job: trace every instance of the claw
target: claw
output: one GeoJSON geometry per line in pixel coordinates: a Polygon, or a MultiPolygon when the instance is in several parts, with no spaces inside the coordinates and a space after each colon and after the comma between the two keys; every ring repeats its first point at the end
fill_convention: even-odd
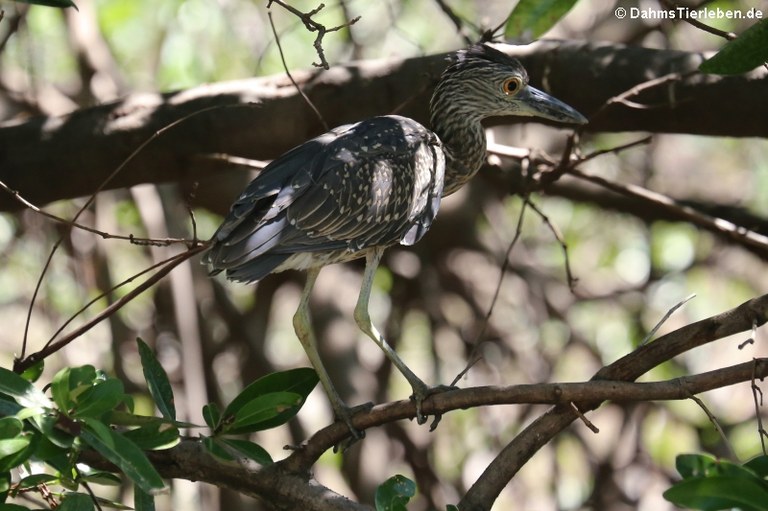
{"type": "MultiPolygon", "coordinates": [[[[413,395],[409,398],[416,403],[416,420],[419,425],[425,424],[429,417],[422,412],[422,405],[424,401],[432,395],[457,389],[458,387],[450,385],[438,385],[433,387],[429,387],[425,384],[413,386],[413,395]]],[[[430,427],[430,431],[434,431],[441,419],[442,415],[440,414],[435,414],[434,419],[430,427]]]]}
{"type": "Polygon", "coordinates": [[[352,417],[358,413],[370,411],[373,407],[373,403],[370,402],[352,407],[349,407],[345,405],[335,410],[336,421],[340,420],[344,422],[348,428],[350,435],[332,449],[335,452],[343,452],[356,443],[365,437],[365,431],[356,429],[352,422],[352,417]]]}

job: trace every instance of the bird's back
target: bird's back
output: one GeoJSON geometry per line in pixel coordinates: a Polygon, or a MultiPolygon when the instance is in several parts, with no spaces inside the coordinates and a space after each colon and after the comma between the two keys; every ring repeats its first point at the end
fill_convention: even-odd
{"type": "Polygon", "coordinates": [[[442,191],[445,166],[443,150],[437,136],[415,121],[401,116],[383,116],[336,128],[289,151],[266,167],[249,185],[233,206],[228,216],[213,237],[212,246],[203,260],[211,265],[214,272],[225,271],[230,279],[248,282],[259,280],[271,272],[292,268],[302,269],[361,257],[369,247],[416,243],[429,228],[437,212],[442,191]]]}

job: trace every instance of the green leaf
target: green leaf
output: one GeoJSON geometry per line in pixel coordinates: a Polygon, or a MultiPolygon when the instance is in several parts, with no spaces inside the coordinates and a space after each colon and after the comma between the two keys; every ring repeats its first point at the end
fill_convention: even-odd
{"type": "Polygon", "coordinates": [[[80,438],[110,462],[114,464],[141,489],[148,493],[153,494],[164,488],[164,483],[159,474],[143,452],[131,441],[96,420],[85,417],[84,421],[86,425],[81,432],[80,438]]]}
{"type": "Polygon", "coordinates": [[[67,493],[62,499],[60,504],[56,509],[59,511],[94,511],[94,506],[93,501],[89,495],[81,493],[67,493]]]}
{"type": "Polygon", "coordinates": [[[303,399],[301,395],[291,392],[275,392],[262,395],[243,405],[235,414],[232,420],[222,427],[221,433],[232,434],[241,434],[264,430],[272,426],[275,418],[279,416],[292,417],[297,413],[303,403],[303,399]]]}
{"type": "Polygon", "coordinates": [[[216,403],[211,403],[204,405],[202,411],[203,417],[207,425],[211,430],[215,430],[219,426],[221,418],[221,413],[216,403]]]}
{"type": "Polygon", "coordinates": [[[768,478],[768,456],[762,455],[754,458],[748,461],[743,466],[753,471],[758,477],[764,478],[768,478]]]}
{"type": "Polygon", "coordinates": [[[178,444],[180,440],[180,434],[177,427],[162,420],[156,420],[156,421],[135,429],[124,432],[123,436],[135,443],[141,450],[156,450],[167,449],[178,444]]]}
{"type": "Polygon", "coordinates": [[[416,486],[413,481],[401,475],[395,475],[383,483],[377,488],[375,496],[375,505],[376,511],[406,511],[406,505],[416,492],[416,486]]]}
{"type": "Polygon", "coordinates": [[[768,18],[754,24],[735,39],[727,43],[713,56],[699,66],[700,71],[706,73],[726,75],[746,73],[768,61],[768,18]]]}
{"type": "Polygon", "coordinates": [[[32,488],[41,484],[49,484],[58,482],[58,477],[54,475],[50,474],[40,473],[42,474],[34,474],[23,478],[19,481],[18,485],[18,489],[21,490],[32,488]]]}
{"type": "Polygon", "coordinates": [[[122,485],[122,479],[114,474],[109,472],[101,471],[96,470],[82,475],[79,479],[79,481],[108,486],[118,486],[122,485]]]}
{"type": "Polygon", "coordinates": [[[505,37],[509,39],[536,39],[554,26],[573,6],[577,0],[520,0],[515,6],[508,17],[505,26],[505,37]]]}
{"type": "Polygon", "coordinates": [[[51,383],[51,394],[56,404],[61,412],[67,414],[74,406],[78,397],[83,392],[94,385],[99,378],[99,376],[95,368],[89,364],[82,366],[65,368],[56,373],[51,383]]]}
{"type": "Polygon", "coordinates": [[[0,419],[0,439],[5,439],[12,438],[17,436],[23,431],[24,425],[20,419],[16,417],[4,417],[0,419]]]}
{"type": "Polygon", "coordinates": [[[144,375],[150,392],[158,408],[163,416],[172,420],[176,420],[176,414],[174,397],[172,388],[166,373],[150,348],[141,338],[137,338],[137,343],[142,365],[144,375]]]}
{"type": "Polygon", "coordinates": [[[26,380],[12,371],[4,368],[0,367],[0,393],[5,394],[14,399],[17,403],[23,407],[34,408],[54,408],[53,404],[45,395],[26,380]]]}
{"type": "Polygon", "coordinates": [[[768,511],[768,484],[754,476],[750,478],[730,475],[708,477],[697,477],[683,480],[664,492],[663,497],[677,506],[708,511],[738,507],[743,511],[768,511]]]}
{"type": "Polygon", "coordinates": [[[134,489],[134,507],[133,505],[135,511],[155,511],[155,504],[154,497],[143,491],[140,488],[136,487],[134,489]]]}
{"type": "Polygon", "coordinates": [[[247,440],[223,438],[219,440],[228,447],[235,451],[236,453],[241,455],[258,463],[263,466],[271,465],[273,461],[270,455],[263,447],[253,442],[247,440]]]}
{"type": "Polygon", "coordinates": [[[29,459],[34,453],[42,435],[38,432],[30,433],[19,433],[16,437],[0,439],[0,472],[5,472],[19,466],[29,459]]]}
{"type": "Polygon", "coordinates": [[[204,437],[202,440],[203,447],[213,456],[225,462],[231,462],[235,461],[235,457],[231,454],[227,448],[223,445],[215,437],[204,437]]]}
{"type": "Polygon", "coordinates": [[[43,359],[33,364],[21,373],[21,377],[33,384],[42,374],[45,366],[43,359]]]}
{"type": "MultiPolygon", "coordinates": [[[[319,381],[315,371],[310,368],[299,368],[291,370],[270,374],[258,379],[249,385],[225,408],[219,425],[231,423],[242,407],[259,397],[270,393],[283,392],[296,393],[302,397],[301,405],[319,381]]],[[[286,422],[296,415],[301,406],[290,408],[268,420],[264,421],[260,426],[260,430],[270,429],[286,422]]]]}
{"type": "Polygon", "coordinates": [[[76,5],[72,0],[16,0],[16,1],[24,3],[53,7],[62,8],[74,7],[77,10],[79,10],[76,5]]]}
{"type": "Polygon", "coordinates": [[[456,505],[450,504],[446,506],[446,511],[459,511],[459,509],[456,505]]]}
{"type": "Polygon", "coordinates": [[[106,413],[112,410],[125,400],[124,387],[122,381],[112,378],[97,382],[92,386],[84,390],[77,398],[74,404],[73,417],[81,418],[84,417],[99,418],[106,413]]]}

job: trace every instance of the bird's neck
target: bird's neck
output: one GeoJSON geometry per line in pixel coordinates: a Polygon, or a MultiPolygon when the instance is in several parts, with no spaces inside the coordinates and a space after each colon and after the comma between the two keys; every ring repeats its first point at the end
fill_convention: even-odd
{"type": "Polygon", "coordinates": [[[431,126],[442,142],[446,158],[445,180],[443,196],[447,196],[458,190],[478,172],[486,157],[486,138],[484,130],[481,124],[481,117],[463,112],[453,104],[444,104],[437,105],[433,104],[431,126]]]}

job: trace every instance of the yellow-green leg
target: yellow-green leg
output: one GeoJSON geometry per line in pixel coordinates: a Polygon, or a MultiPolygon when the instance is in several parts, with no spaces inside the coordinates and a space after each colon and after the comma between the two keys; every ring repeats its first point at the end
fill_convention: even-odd
{"type": "Polygon", "coordinates": [[[375,273],[383,253],[383,249],[377,248],[370,251],[366,257],[366,265],[361,289],[354,313],[354,317],[360,329],[378,345],[385,354],[411,385],[413,392],[413,398],[416,404],[417,420],[418,424],[424,424],[428,418],[421,411],[423,401],[430,395],[431,389],[408,368],[371,322],[369,314],[369,300],[375,273]]]}
{"type": "MultiPolygon", "coordinates": [[[[364,431],[360,431],[353,427],[351,417],[357,409],[348,407],[341,398],[333,385],[320,357],[315,336],[311,324],[308,305],[311,292],[320,270],[319,268],[308,269],[306,282],[301,297],[299,306],[293,318],[293,322],[295,331],[331,402],[336,418],[345,422],[349,429],[354,441],[361,439],[365,436],[364,431]]],[[[349,442],[346,446],[351,445],[349,442]]]]}

